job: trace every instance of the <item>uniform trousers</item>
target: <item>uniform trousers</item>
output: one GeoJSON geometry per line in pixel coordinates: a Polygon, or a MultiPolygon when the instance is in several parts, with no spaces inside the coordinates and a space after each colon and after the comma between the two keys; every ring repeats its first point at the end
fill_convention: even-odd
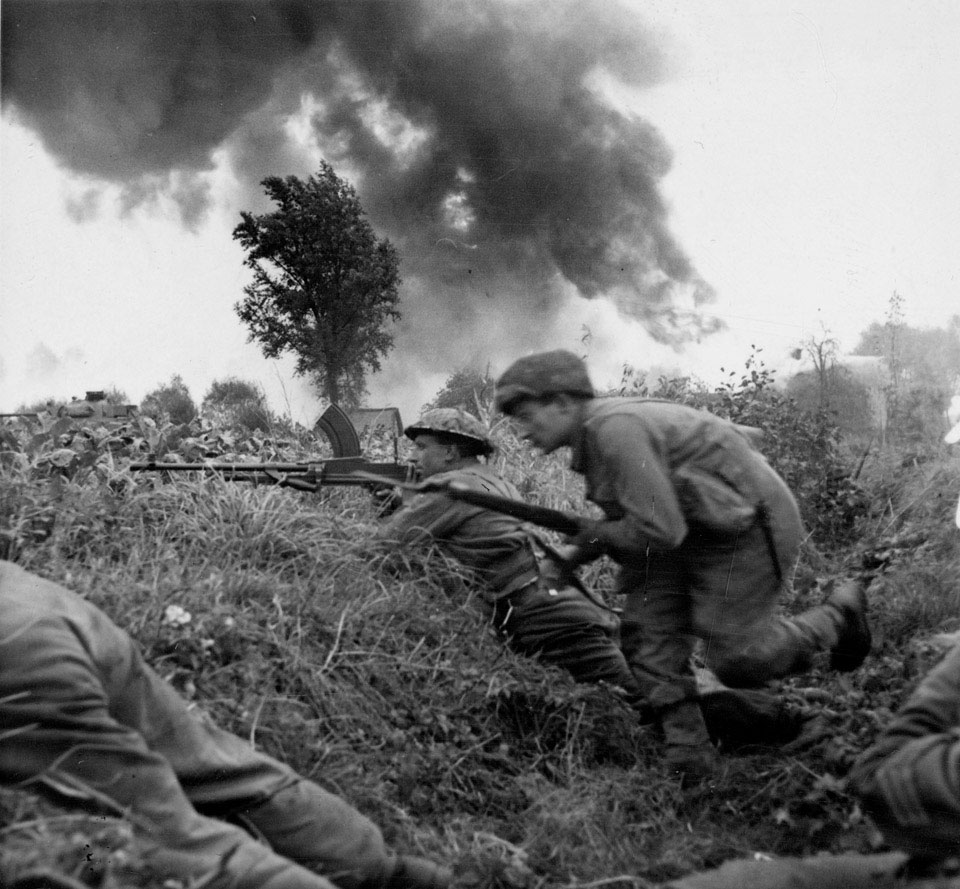
{"type": "Polygon", "coordinates": [[[725,685],[735,688],[752,688],[809,668],[815,653],[835,645],[841,616],[835,609],[820,605],[790,619],[778,613],[779,599],[785,588],[766,534],[758,523],[743,533],[723,535],[693,526],[680,547],[667,551],[650,551],[645,559],[623,560],[617,586],[626,596],[620,643],[647,700],[659,710],[696,697],[696,683],[689,664],[697,639],[702,640],[705,663],[725,685]]]}

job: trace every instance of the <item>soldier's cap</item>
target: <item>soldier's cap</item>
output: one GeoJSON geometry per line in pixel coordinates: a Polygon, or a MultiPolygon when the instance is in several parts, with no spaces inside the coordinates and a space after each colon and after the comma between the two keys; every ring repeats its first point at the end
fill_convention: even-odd
{"type": "Polygon", "coordinates": [[[424,412],[416,422],[405,428],[404,435],[412,440],[422,434],[432,434],[455,440],[459,440],[468,445],[477,453],[489,455],[496,449],[483,423],[468,412],[454,408],[435,408],[424,412]]]}
{"type": "Polygon", "coordinates": [[[497,380],[495,391],[495,406],[500,411],[509,415],[521,400],[529,398],[545,398],[562,393],[583,397],[593,397],[595,393],[584,362],[575,354],[566,350],[554,350],[524,357],[514,362],[497,380]]]}

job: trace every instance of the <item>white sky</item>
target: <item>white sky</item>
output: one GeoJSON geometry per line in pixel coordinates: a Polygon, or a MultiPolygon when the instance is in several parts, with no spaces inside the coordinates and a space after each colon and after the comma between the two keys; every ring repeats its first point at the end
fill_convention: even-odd
{"type": "MultiPolygon", "coordinates": [[[[661,185],[671,209],[669,226],[701,275],[718,290],[714,310],[731,330],[679,355],[651,344],[636,325],[619,318],[609,304],[576,300],[566,310],[568,340],[556,345],[578,350],[585,323],[593,333],[587,353],[598,385],[615,381],[620,364],[670,364],[714,382],[721,366],[741,370],[751,343],[763,348],[768,366],[789,367],[786,354],[806,337],[827,331],[849,349],[869,322],[882,321],[893,290],[901,294],[908,324],[939,327],[960,311],[958,240],[960,233],[960,4],[950,0],[797,0],[658,0],[638,4],[644,18],[660,29],[673,62],[672,79],[653,89],[617,96],[656,126],[675,151],[674,168],[661,185]]],[[[81,199],[89,184],[56,168],[38,138],[5,115],[0,134],[0,412],[36,398],[82,396],[85,390],[118,386],[134,401],[179,372],[198,403],[213,380],[233,375],[262,383],[274,408],[311,424],[320,408],[286,362],[266,362],[231,309],[248,280],[240,249],[229,235],[238,218],[228,174],[214,175],[215,208],[196,233],[183,230],[172,202],[75,224],[66,211],[67,201],[81,199]]],[[[442,375],[413,381],[402,393],[373,377],[370,403],[391,399],[409,420],[443,382],[442,375]]]]}

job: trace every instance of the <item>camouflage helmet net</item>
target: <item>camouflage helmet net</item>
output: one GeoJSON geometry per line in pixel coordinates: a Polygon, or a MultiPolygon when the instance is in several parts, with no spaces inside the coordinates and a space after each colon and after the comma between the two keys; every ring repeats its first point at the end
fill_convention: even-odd
{"type": "Polygon", "coordinates": [[[477,453],[490,454],[495,448],[483,423],[471,414],[463,410],[454,408],[436,408],[424,412],[417,421],[406,428],[403,433],[409,438],[414,439],[421,434],[435,434],[455,440],[459,439],[473,448],[477,453]]]}

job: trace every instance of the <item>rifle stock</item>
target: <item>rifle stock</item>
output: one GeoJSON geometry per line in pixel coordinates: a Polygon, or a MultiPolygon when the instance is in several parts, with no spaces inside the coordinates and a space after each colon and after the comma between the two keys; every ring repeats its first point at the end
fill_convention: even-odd
{"type": "Polygon", "coordinates": [[[392,486],[411,482],[415,477],[413,464],[395,463],[372,463],[361,457],[339,457],[322,461],[301,463],[289,462],[260,463],[254,462],[228,462],[210,461],[181,463],[149,460],[130,463],[131,471],[184,472],[218,473],[229,481],[247,481],[314,492],[325,486],[372,486],[371,477],[377,480],[376,484],[392,486]]]}
{"type": "Polygon", "coordinates": [[[361,471],[355,474],[373,483],[398,486],[406,490],[418,492],[435,492],[456,500],[499,512],[565,535],[575,535],[584,528],[584,520],[577,515],[532,504],[469,487],[465,483],[454,481],[432,481],[428,479],[419,483],[398,483],[365,471],[361,471]]]}

